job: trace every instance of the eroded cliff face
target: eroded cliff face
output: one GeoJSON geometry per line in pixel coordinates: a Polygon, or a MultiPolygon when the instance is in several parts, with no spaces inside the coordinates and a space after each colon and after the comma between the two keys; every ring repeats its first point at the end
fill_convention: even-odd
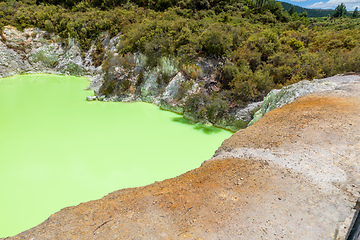
{"type": "Polygon", "coordinates": [[[185,238],[200,239],[344,239],[354,213],[353,207],[360,194],[360,169],[358,160],[360,152],[360,84],[359,80],[347,81],[347,75],[337,79],[344,83],[331,90],[305,95],[292,103],[268,112],[257,122],[250,127],[239,131],[225,141],[210,160],[205,162],[198,168],[177,177],[143,187],[125,189],[113,192],[101,199],[66,208],[54,214],[41,224],[10,239],[181,239],[185,238]]]}

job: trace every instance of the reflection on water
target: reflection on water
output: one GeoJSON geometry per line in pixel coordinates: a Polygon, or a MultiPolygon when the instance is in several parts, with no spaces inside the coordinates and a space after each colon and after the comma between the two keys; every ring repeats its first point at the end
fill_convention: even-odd
{"type": "Polygon", "coordinates": [[[225,130],[212,126],[195,123],[193,121],[186,119],[182,117],[174,117],[173,116],[172,121],[188,125],[193,125],[193,129],[198,130],[204,133],[210,135],[208,134],[218,133],[225,130]]]}
{"type": "Polygon", "coordinates": [[[174,117],[173,116],[172,121],[184,124],[194,125],[195,123],[193,121],[186,119],[182,117],[174,117]]]}

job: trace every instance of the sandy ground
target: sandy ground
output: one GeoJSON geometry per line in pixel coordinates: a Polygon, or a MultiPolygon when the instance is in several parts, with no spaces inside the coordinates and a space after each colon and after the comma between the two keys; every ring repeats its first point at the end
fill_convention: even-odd
{"type": "Polygon", "coordinates": [[[120,190],[109,194],[101,199],[66,208],[54,214],[41,224],[10,239],[198,239],[344,239],[353,216],[355,203],[360,192],[360,83],[349,83],[332,91],[308,95],[290,104],[270,112],[249,128],[239,131],[223,142],[211,160],[207,161],[200,167],[177,177],[143,187],[120,190]]]}

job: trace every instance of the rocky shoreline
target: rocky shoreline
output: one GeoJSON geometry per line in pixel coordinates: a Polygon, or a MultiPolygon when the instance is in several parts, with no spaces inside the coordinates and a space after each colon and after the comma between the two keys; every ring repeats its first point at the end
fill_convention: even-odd
{"type": "MultiPolygon", "coordinates": [[[[94,90],[95,96],[88,96],[87,101],[129,101],[133,102],[140,101],[156,104],[162,109],[177,113],[194,122],[199,122],[212,125],[235,132],[240,129],[252,124],[261,118],[266,112],[289,103],[306,94],[334,89],[341,83],[333,80],[338,77],[310,81],[304,80],[281,89],[274,89],[265,97],[264,101],[249,103],[245,106],[234,108],[222,115],[214,110],[215,117],[211,116],[205,117],[201,115],[201,110],[212,100],[200,99],[195,109],[189,108],[185,109],[186,101],[195,94],[217,90],[216,80],[219,76],[219,67],[223,65],[223,60],[207,59],[201,59],[189,69],[180,69],[176,59],[162,58],[158,67],[149,69],[145,67],[146,57],[141,54],[132,54],[120,57],[117,51],[120,41],[118,36],[111,38],[108,33],[104,32],[91,45],[88,51],[82,51],[75,39],[62,39],[55,35],[39,29],[26,29],[22,32],[11,26],[6,26],[1,34],[0,49],[0,77],[6,77],[19,74],[40,73],[45,73],[84,76],[88,78],[90,82],[89,89],[94,90]],[[108,96],[101,94],[108,85],[109,80],[117,83],[108,92],[108,96]],[[99,52],[98,46],[99,41],[105,48],[99,52]],[[97,60],[101,54],[100,59],[105,59],[100,66],[97,60]]],[[[219,102],[217,108],[221,107],[225,102],[219,102]]]]}
{"type": "MultiPolygon", "coordinates": [[[[158,67],[154,68],[145,68],[146,57],[141,54],[134,54],[120,57],[116,50],[119,43],[119,36],[111,38],[108,33],[102,33],[86,52],[82,51],[74,39],[62,39],[55,35],[39,29],[25,28],[22,32],[11,26],[6,26],[1,34],[0,49],[0,77],[6,77],[19,74],[40,73],[62,74],[88,77],[90,84],[89,89],[94,90],[95,96],[86,98],[90,100],[111,101],[142,101],[157,104],[160,108],[182,114],[186,118],[195,122],[209,123],[228,130],[235,131],[239,129],[238,125],[245,127],[252,118],[253,112],[260,107],[261,102],[253,103],[238,109],[233,110],[212,123],[207,119],[199,119],[194,112],[184,110],[185,102],[192,94],[202,92],[211,91],[217,88],[215,78],[219,75],[218,68],[223,62],[213,59],[201,59],[189,69],[179,69],[178,62],[174,59],[162,58],[158,67]],[[116,81],[117,88],[110,89],[107,96],[100,93],[101,88],[104,88],[104,81],[116,81]],[[100,65],[95,61],[99,54],[107,63],[100,65]],[[105,47],[99,52],[97,45],[99,42],[105,47]]],[[[207,104],[203,102],[199,104],[207,104]]]]}

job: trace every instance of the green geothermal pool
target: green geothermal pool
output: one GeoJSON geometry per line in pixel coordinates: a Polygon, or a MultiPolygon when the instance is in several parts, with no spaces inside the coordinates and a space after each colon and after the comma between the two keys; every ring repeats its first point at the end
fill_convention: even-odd
{"type": "Polygon", "coordinates": [[[90,84],[85,78],[51,75],[25,75],[0,79],[0,237],[14,235],[37,225],[62,208],[102,197],[108,193],[123,188],[140,186],[176,176],[199,166],[204,160],[209,159],[223,140],[229,137],[231,133],[220,129],[201,125],[188,125],[181,116],[160,109],[156,106],[144,103],[118,103],[88,102],[84,99],[93,92],[83,90],[90,84]]]}

